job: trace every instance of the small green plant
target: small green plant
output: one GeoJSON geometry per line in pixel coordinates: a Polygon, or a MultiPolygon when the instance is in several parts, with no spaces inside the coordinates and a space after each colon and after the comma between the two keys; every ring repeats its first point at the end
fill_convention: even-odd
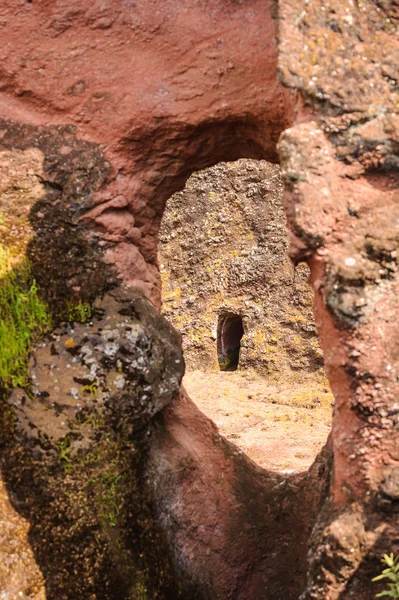
{"type": "Polygon", "coordinates": [[[26,387],[28,383],[27,363],[32,343],[50,328],[52,320],[46,304],[40,298],[38,294],[38,288],[30,270],[29,263],[25,260],[15,265],[13,264],[11,254],[4,246],[0,244],[0,387],[6,388],[18,386],[26,387]]]}
{"type": "Polygon", "coordinates": [[[70,438],[66,437],[58,441],[57,445],[59,460],[63,468],[65,473],[67,473],[71,470],[72,464],[70,454],[70,438]]]}
{"type": "Polygon", "coordinates": [[[108,522],[111,527],[116,527],[119,513],[118,496],[118,485],[122,476],[118,474],[103,472],[100,477],[101,493],[101,502],[103,506],[102,515],[108,522]]]}
{"type": "Polygon", "coordinates": [[[91,306],[88,302],[84,302],[81,300],[76,304],[69,302],[67,304],[67,317],[68,321],[72,322],[85,323],[91,319],[93,315],[93,311],[91,306]]]}
{"type": "MultiPolygon", "coordinates": [[[[118,519],[120,511],[120,486],[122,475],[113,470],[109,471],[104,471],[97,476],[91,477],[87,482],[92,486],[94,486],[93,490],[96,504],[98,508],[98,514],[103,524],[106,524],[112,527],[116,527],[118,523],[118,519]]],[[[100,461],[102,456],[97,456],[100,461]]]]}
{"type": "Polygon", "coordinates": [[[135,598],[137,598],[137,600],[147,600],[148,598],[146,585],[142,582],[137,582],[135,586],[135,598]]]}
{"type": "Polygon", "coordinates": [[[394,599],[399,600],[399,554],[395,557],[393,553],[389,555],[385,554],[381,562],[388,566],[382,572],[382,573],[371,580],[374,582],[379,581],[384,579],[388,580],[387,584],[387,589],[383,591],[376,595],[376,598],[389,597],[394,599]]]}
{"type": "Polygon", "coordinates": [[[86,393],[84,392],[89,393],[92,398],[97,398],[98,394],[98,383],[95,381],[90,384],[89,384],[82,386],[81,390],[81,394],[86,393]]]}

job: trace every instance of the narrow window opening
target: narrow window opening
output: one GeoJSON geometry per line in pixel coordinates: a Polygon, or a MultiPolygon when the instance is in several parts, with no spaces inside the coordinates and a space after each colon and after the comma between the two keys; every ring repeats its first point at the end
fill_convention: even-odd
{"type": "Polygon", "coordinates": [[[244,334],[243,321],[241,316],[234,314],[219,315],[217,331],[217,351],[219,367],[221,371],[236,371],[239,363],[241,340],[244,334]]]}

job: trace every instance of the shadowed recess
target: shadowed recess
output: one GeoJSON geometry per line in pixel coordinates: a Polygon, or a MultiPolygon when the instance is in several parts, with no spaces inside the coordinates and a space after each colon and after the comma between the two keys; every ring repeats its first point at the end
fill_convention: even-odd
{"type": "Polygon", "coordinates": [[[234,371],[238,369],[241,340],[243,336],[244,332],[242,317],[235,314],[225,314],[218,317],[217,338],[217,349],[219,366],[221,371],[234,371]]]}

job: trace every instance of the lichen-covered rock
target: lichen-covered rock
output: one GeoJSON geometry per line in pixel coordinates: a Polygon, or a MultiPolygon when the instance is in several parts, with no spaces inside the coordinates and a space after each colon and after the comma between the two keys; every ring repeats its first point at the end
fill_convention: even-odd
{"type": "Polygon", "coordinates": [[[111,268],[107,265],[105,257],[106,248],[98,244],[98,238],[87,226],[82,217],[93,205],[93,194],[103,183],[110,170],[110,164],[105,158],[99,145],[79,139],[74,128],[69,126],[35,126],[2,119],[0,123],[0,172],[1,176],[0,201],[2,243],[12,255],[16,263],[27,257],[34,278],[54,314],[65,317],[68,308],[81,301],[92,301],[115,283],[111,268]]]}
{"type": "MultiPolygon", "coordinates": [[[[92,420],[93,450],[73,475],[68,455],[76,450],[61,437],[57,452],[50,438],[27,443],[12,435],[9,407],[2,401],[2,470],[14,507],[31,522],[30,540],[45,581],[47,596],[59,599],[140,597],[147,582],[154,582],[148,597],[178,598],[174,568],[204,582],[212,599],[275,598],[303,598],[351,600],[371,600],[378,588],[370,585],[383,552],[397,551],[398,387],[398,277],[396,272],[398,160],[397,0],[327,1],[281,0],[278,7],[263,0],[203,2],[160,0],[85,5],[79,0],[21,2],[17,10],[15,0],[3,0],[0,9],[1,49],[0,104],[3,117],[15,121],[1,126],[2,147],[11,170],[21,166],[21,152],[35,173],[25,173],[20,181],[31,189],[25,196],[17,182],[5,185],[13,210],[18,199],[30,215],[24,242],[35,229],[28,251],[43,293],[54,308],[85,297],[91,302],[117,285],[116,274],[160,306],[160,287],[156,269],[157,237],[165,201],[183,186],[190,173],[221,161],[245,157],[278,160],[276,141],[286,129],[279,149],[286,189],[285,205],[293,237],[292,257],[309,262],[315,292],[316,318],[328,375],[336,398],[331,441],[334,461],[315,468],[305,490],[281,496],[279,482],[266,500],[278,499],[278,511],[268,513],[268,502],[250,503],[255,477],[246,464],[226,478],[229,452],[220,453],[217,474],[211,465],[221,439],[206,419],[198,419],[193,404],[183,402],[184,394],[156,417],[157,443],[144,451],[148,430],[131,446],[123,438],[103,437],[102,421],[92,420]],[[239,527],[212,545],[212,536],[201,538],[203,521],[212,535],[219,518],[224,533],[237,514],[245,525],[239,548],[243,563],[238,565],[226,546],[239,527]],[[156,519],[144,499],[137,503],[137,487],[144,490],[142,475],[150,453],[155,478],[151,492],[156,519]],[[197,477],[176,459],[176,447],[198,461],[197,477]],[[304,547],[315,517],[319,516],[310,541],[308,585],[304,586],[304,547]],[[288,520],[307,492],[313,497],[301,519],[288,520]],[[263,555],[259,560],[244,561],[245,550],[256,546],[263,555]],[[167,499],[162,505],[162,475],[170,475],[167,499]],[[217,477],[226,481],[220,494],[210,492],[217,477]],[[123,539],[114,533],[116,505],[123,539]],[[135,552],[147,540],[143,564],[135,552]],[[186,525],[193,544],[189,544],[181,527],[186,525]],[[221,496],[227,508],[217,515],[221,496]],[[268,541],[256,545],[263,530],[268,541]],[[213,595],[220,571],[222,584],[213,595]],[[43,170],[38,164],[39,152],[43,154],[43,170]],[[277,54],[282,82],[277,78],[277,54]],[[287,583],[287,572],[297,576],[287,583]]],[[[49,434],[57,436],[57,410],[49,406],[49,434]]],[[[75,400],[68,387],[65,411],[73,414],[75,400]]],[[[15,239],[13,225],[6,221],[2,236],[15,239]]],[[[198,587],[193,592],[184,576],[186,598],[195,599],[198,587]]],[[[124,431],[129,419],[113,420],[124,431]]]]}
{"type": "Polygon", "coordinates": [[[282,202],[283,191],[279,167],[263,161],[240,160],[233,163],[223,163],[192,175],[183,191],[175,194],[168,200],[160,231],[159,260],[163,285],[164,313],[183,335],[183,347],[189,368],[219,368],[217,353],[218,321],[225,315],[233,314],[242,317],[244,331],[239,357],[239,366],[243,369],[251,368],[270,378],[303,380],[310,374],[322,374],[323,357],[317,340],[312,311],[312,290],[307,282],[308,270],[304,264],[294,268],[288,256],[289,237],[282,202]]]}
{"type": "Polygon", "coordinates": [[[279,142],[287,188],[287,207],[293,231],[292,254],[297,260],[306,257],[311,265],[316,296],[316,318],[324,351],[327,372],[335,397],[333,421],[334,474],[331,502],[327,502],[312,540],[312,556],[309,586],[303,598],[352,598],[358,589],[367,589],[366,580],[372,577],[378,555],[394,545],[398,524],[395,500],[383,493],[386,468],[397,470],[396,451],[398,443],[397,420],[397,321],[398,299],[397,254],[398,240],[397,191],[390,175],[372,165],[369,170],[359,166],[359,179],[354,178],[352,165],[339,158],[336,148],[320,123],[312,121],[297,126],[286,132],[279,142]],[[360,521],[368,531],[367,543],[360,540],[358,553],[342,546],[340,522],[347,510],[347,502],[350,506],[354,524],[360,521]],[[334,561],[345,561],[345,569],[336,577],[334,561]],[[338,523],[333,543],[327,523],[338,523]],[[355,572],[354,584],[348,587],[348,580],[355,572]]]}
{"type": "Polygon", "coordinates": [[[282,77],[287,85],[298,87],[303,99],[302,114],[307,114],[306,122],[300,122],[284,133],[279,144],[286,190],[285,203],[293,236],[291,252],[296,261],[306,257],[311,267],[316,297],[316,319],[325,356],[326,369],[335,397],[333,420],[334,474],[330,493],[311,539],[309,581],[302,598],[371,598],[379,589],[368,582],[378,570],[377,558],[386,552],[398,552],[397,535],[399,525],[395,495],[398,437],[397,325],[398,297],[397,253],[398,245],[398,133],[399,129],[398,86],[395,69],[398,53],[396,2],[339,2],[303,4],[292,0],[281,4],[280,61],[282,77]]]}
{"type": "MultiPolygon", "coordinates": [[[[28,393],[23,390],[14,390],[9,401],[16,409],[17,429],[22,428],[26,435],[54,444],[75,432],[78,439],[81,425],[92,419],[101,419],[128,437],[137,429],[148,424],[156,413],[166,406],[177,393],[184,370],[184,363],[177,335],[165,320],[160,320],[145,300],[132,294],[124,298],[119,291],[117,296],[109,295],[94,304],[91,322],[68,324],[56,329],[35,347],[29,365],[30,388],[28,393]]],[[[78,449],[84,447],[84,437],[77,444],[78,449]]]]}
{"type": "MultiPolygon", "coordinates": [[[[178,597],[176,578],[163,542],[163,537],[153,520],[142,474],[154,416],[178,395],[184,364],[178,335],[141,295],[119,292],[96,301],[91,320],[85,323],[63,324],[34,347],[29,367],[30,387],[25,390],[15,389],[2,410],[2,438],[1,467],[15,507],[30,523],[29,539],[38,566],[42,571],[48,596],[67,600],[78,597],[117,598],[122,599],[178,597]]],[[[0,569],[4,598],[12,598],[16,577],[25,598],[36,599],[37,585],[27,586],[15,570],[5,570],[7,560],[0,569]]],[[[12,536],[3,534],[2,557],[17,564],[12,536]]],[[[26,575],[27,581],[33,580],[38,569],[28,554],[31,564],[26,575]]]]}
{"type": "Polygon", "coordinates": [[[389,113],[396,113],[399,94],[397,74],[399,65],[398,60],[399,42],[397,38],[398,13],[396,0],[388,1],[361,0],[358,4],[348,0],[341,1],[331,0],[326,3],[320,0],[304,3],[300,0],[285,0],[279,4],[279,66],[284,83],[299,90],[305,100],[309,102],[315,112],[341,115],[340,122],[364,123],[364,114],[370,122],[376,117],[383,117],[382,106],[386,107],[389,113]]]}

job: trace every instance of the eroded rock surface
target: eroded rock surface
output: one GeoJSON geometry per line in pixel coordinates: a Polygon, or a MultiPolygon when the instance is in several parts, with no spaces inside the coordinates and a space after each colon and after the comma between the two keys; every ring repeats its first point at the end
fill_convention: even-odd
{"type": "Polygon", "coordinates": [[[394,483],[397,471],[397,338],[398,282],[397,271],[398,227],[398,83],[395,68],[398,53],[397,4],[376,2],[312,4],[282,3],[280,62],[285,83],[299,88],[307,102],[308,120],[285,131],[279,145],[286,187],[286,207],[293,234],[292,255],[296,261],[306,256],[311,268],[316,295],[316,315],[329,377],[336,400],[333,422],[334,473],[330,499],[325,505],[311,543],[311,566],[309,584],[303,598],[371,598],[373,593],[367,579],[372,577],[376,558],[387,549],[397,552],[398,514],[394,483]]]}
{"type": "MultiPolygon", "coordinates": [[[[101,445],[101,460],[90,464],[93,481],[86,489],[80,476],[64,471],[68,445],[55,454],[52,440],[32,444],[15,435],[8,403],[2,401],[2,469],[14,506],[30,523],[32,549],[44,576],[48,598],[136,598],[151,581],[150,597],[178,597],[177,581],[184,582],[182,594],[224,600],[302,598],[320,600],[371,600],[378,588],[370,583],[383,552],[397,551],[397,444],[397,317],[398,313],[397,248],[398,127],[397,86],[397,5],[395,1],[322,2],[280,1],[278,8],[261,0],[205,2],[145,1],[83,5],[79,0],[52,2],[3,0],[0,9],[1,50],[1,115],[14,123],[2,126],[3,148],[12,169],[24,151],[35,172],[38,152],[43,153],[45,180],[23,179],[32,191],[26,203],[46,188],[46,201],[37,200],[30,210],[29,226],[40,233],[29,246],[41,286],[54,307],[86,294],[91,302],[116,285],[116,274],[160,306],[160,286],[156,265],[157,235],[165,201],[183,186],[190,173],[221,161],[244,157],[277,160],[276,141],[285,129],[279,148],[286,189],[286,209],[293,236],[292,257],[309,262],[316,294],[316,316],[328,374],[336,399],[332,436],[333,462],[317,463],[292,494],[266,473],[264,478],[245,461],[231,472],[231,453],[207,420],[200,416],[183,394],[155,418],[156,434],[138,462],[133,461],[124,436],[108,453],[100,423],[93,423],[93,444],[101,445]],[[86,512],[97,498],[107,498],[120,473],[126,474],[120,537],[108,519],[103,527],[86,512]],[[137,531],[147,531],[142,521],[153,523],[155,535],[140,535],[129,529],[128,506],[143,517],[137,531]],[[151,540],[149,556],[167,558],[142,563],[133,556],[137,538],[151,540]],[[148,482],[151,501],[131,502],[138,481],[148,482]],[[223,485],[218,490],[212,465],[215,458],[223,485]],[[315,519],[307,566],[304,552],[315,519]],[[276,76],[278,53],[282,82],[276,76]],[[280,45],[276,48],[276,18],[280,45]],[[150,459],[145,479],[145,456],[150,459]],[[294,510],[303,505],[301,518],[294,510]]],[[[67,411],[75,410],[69,386],[62,403],[67,411]]],[[[62,421],[50,406],[53,424],[62,421]]],[[[11,195],[14,200],[20,188],[16,180],[11,195]]]]}
{"type": "Polygon", "coordinates": [[[183,391],[179,399],[174,401],[161,415],[154,428],[154,438],[150,453],[148,466],[149,486],[154,490],[155,512],[165,531],[179,572],[191,584],[186,587],[187,598],[195,597],[200,589],[200,598],[213,599],[297,598],[305,585],[306,565],[306,544],[321,503],[328,487],[331,455],[328,443],[307,474],[290,476],[260,469],[242,451],[219,435],[214,424],[205,417],[183,391]]]}
{"type": "Polygon", "coordinates": [[[43,576],[36,562],[32,548],[29,541],[29,521],[23,518],[12,505],[3,480],[0,479],[0,562],[0,597],[4,600],[18,600],[19,598],[37,600],[46,600],[45,585],[43,576]]]}
{"type": "Polygon", "coordinates": [[[0,123],[0,169],[1,177],[0,200],[2,242],[17,262],[27,256],[35,279],[47,301],[55,312],[61,313],[68,305],[83,301],[90,301],[114,285],[115,277],[107,263],[105,255],[106,249],[98,243],[98,236],[87,227],[82,217],[93,205],[93,194],[104,182],[111,167],[98,144],[89,143],[77,137],[75,128],[68,126],[50,126],[38,127],[3,119],[0,123]]]}
{"type": "Polygon", "coordinates": [[[239,357],[239,367],[243,369],[251,368],[271,379],[293,379],[296,383],[310,375],[322,374],[323,357],[317,341],[312,309],[312,290],[307,281],[309,271],[303,263],[295,270],[288,256],[289,236],[282,204],[283,190],[279,167],[263,161],[240,160],[233,163],[223,163],[195,174],[189,179],[184,190],[168,199],[160,232],[159,259],[163,284],[163,313],[183,335],[183,347],[189,369],[219,369],[217,350],[218,321],[223,315],[234,314],[242,317],[244,330],[239,357]]]}
{"type": "Polygon", "coordinates": [[[102,207],[89,215],[100,230],[115,239],[120,233],[119,217],[128,211],[135,221],[124,221],[129,230],[108,253],[109,260],[114,263],[126,282],[141,288],[160,306],[160,286],[155,264],[157,252],[157,233],[165,201],[182,186],[192,171],[225,160],[247,157],[276,159],[276,142],[281,131],[289,124],[291,111],[290,92],[278,82],[276,75],[275,25],[269,4],[262,0],[206,2],[194,5],[190,0],[144,1],[117,6],[111,2],[86,8],[79,0],[50,5],[46,0],[23,2],[16,12],[14,0],[7,0],[1,5],[0,22],[3,43],[1,79],[3,92],[0,101],[2,116],[37,125],[66,123],[77,126],[87,139],[102,143],[114,168],[108,186],[96,197],[102,207]]]}
{"type": "MultiPolygon", "coordinates": [[[[95,304],[92,321],[82,324],[66,325],[57,329],[34,348],[29,371],[32,385],[29,390],[14,390],[2,419],[2,470],[14,507],[30,524],[29,540],[37,563],[43,574],[47,598],[69,599],[79,597],[111,598],[166,597],[179,597],[177,582],[164,545],[162,532],[154,524],[142,472],[151,435],[151,419],[178,394],[184,366],[178,335],[145,299],[120,293],[107,296],[95,304]]],[[[13,598],[14,577],[26,598],[38,598],[34,582],[28,587],[16,568],[10,569],[8,563],[14,558],[9,549],[16,545],[9,531],[1,550],[5,560],[1,567],[3,598],[13,598]]],[[[34,579],[36,567],[29,566],[30,555],[26,552],[26,581],[34,579]]]]}

